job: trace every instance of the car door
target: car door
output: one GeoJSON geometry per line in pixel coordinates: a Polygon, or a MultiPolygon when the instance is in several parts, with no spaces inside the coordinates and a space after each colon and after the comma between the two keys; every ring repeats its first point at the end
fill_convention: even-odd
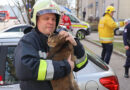
{"type": "Polygon", "coordinates": [[[14,50],[16,46],[0,46],[0,63],[1,61],[0,66],[1,69],[0,70],[1,81],[2,81],[4,82],[0,84],[2,85],[8,85],[17,84],[18,83],[18,79],[16,78],[14,64],[14,50]]]}

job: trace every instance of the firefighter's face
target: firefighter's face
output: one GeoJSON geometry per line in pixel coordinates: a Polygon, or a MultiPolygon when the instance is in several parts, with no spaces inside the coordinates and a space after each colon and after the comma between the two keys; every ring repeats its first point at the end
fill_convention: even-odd
{"type": "Polygon", "coordinates": [[[109,14],[112,16],[114,15],[115,11],[113,11],[109,14]]]}
{"type": "Polygon", "coordinates": [[[61,12],[61,16],[65,15],[64,14],[64,12],[61,12]]]}
{"type": "Polygon", "coordinates": [[[47,13],[49,14],[44,14],[38,17],[37,26],[40,32],[44,34],[48,35],[54,32],[54,31],[56,27],[56,15],[51,13],[47,13]]]}

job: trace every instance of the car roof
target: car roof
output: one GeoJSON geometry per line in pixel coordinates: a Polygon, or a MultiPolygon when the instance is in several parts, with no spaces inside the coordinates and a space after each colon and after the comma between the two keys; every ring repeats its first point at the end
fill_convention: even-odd
{"type": "Polygon", "coordinates": [[[18,43],[18,42],[24,34],[23,32],[8,32],[4,33],[5,32],[1,33],[0,34],[0,45],[10,45],[11,42],[12,44],[13,45],[17,45],[18,43]]]}

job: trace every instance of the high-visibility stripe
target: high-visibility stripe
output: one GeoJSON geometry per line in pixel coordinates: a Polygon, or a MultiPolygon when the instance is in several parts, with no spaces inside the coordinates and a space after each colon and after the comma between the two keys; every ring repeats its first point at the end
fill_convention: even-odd
{"type": "Polygon", "coordinates": [[[84,61],[86,57],[86,53],[83,57],[76,60],[76,64],[78,64],[84,61]]]}
{"type": "Polygon", "coordinates": [[[46,60],[47,64],[47,69],[46,76],[46,80],[52,80],[54,76],[54,67],[52,61],[53,60],[46,60]]]}
{"type": "Polygon", "coordinates": [[[74,24],[72,24],[72,27],[75,28],[77,27],[82,28],[88,28],[87,25],[83,25],[79,24],[80,25],[74,24]]]}
{"type": "Polygon", "coordinates": [[[40,58],[46,59],[47,57],[47,53],[45,52],[41,52],[43,51],[39,50],[39,54],[40,58]]]}
{"type": "Polygon", "coordinates": [[[86,56],[84,60],[85,61],[83,61],[78,64],[76,64],[77,69],[78,68],[81,68],[87,61],[88,59],[86,54],[86,56]]]}
{"type": "Polygon", "coordinates": [[[106,38],[103,37],[98,38],[101,40],[99,41],[113,41],[113,38],[108,38],[104,37],[106,38]]]}
{"type": "Polygon", "coordinates": [[[40,63],[38,72],[38,76],[37,80],[45,80],[47,68],[47,62],[44,60],[40,60],[40,63]]]}

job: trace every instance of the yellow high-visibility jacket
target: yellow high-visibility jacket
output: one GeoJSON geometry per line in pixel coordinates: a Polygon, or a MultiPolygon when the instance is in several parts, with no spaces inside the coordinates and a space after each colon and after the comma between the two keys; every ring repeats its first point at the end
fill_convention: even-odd
{"type": "Polygon", "coordinates": [[[98,30],[100,43],[112,43],[114,38],[114,29],[118,27],[118,25],[109,14],[106,14],[105,16],[100,19],[98,26],[98,30]]]}

